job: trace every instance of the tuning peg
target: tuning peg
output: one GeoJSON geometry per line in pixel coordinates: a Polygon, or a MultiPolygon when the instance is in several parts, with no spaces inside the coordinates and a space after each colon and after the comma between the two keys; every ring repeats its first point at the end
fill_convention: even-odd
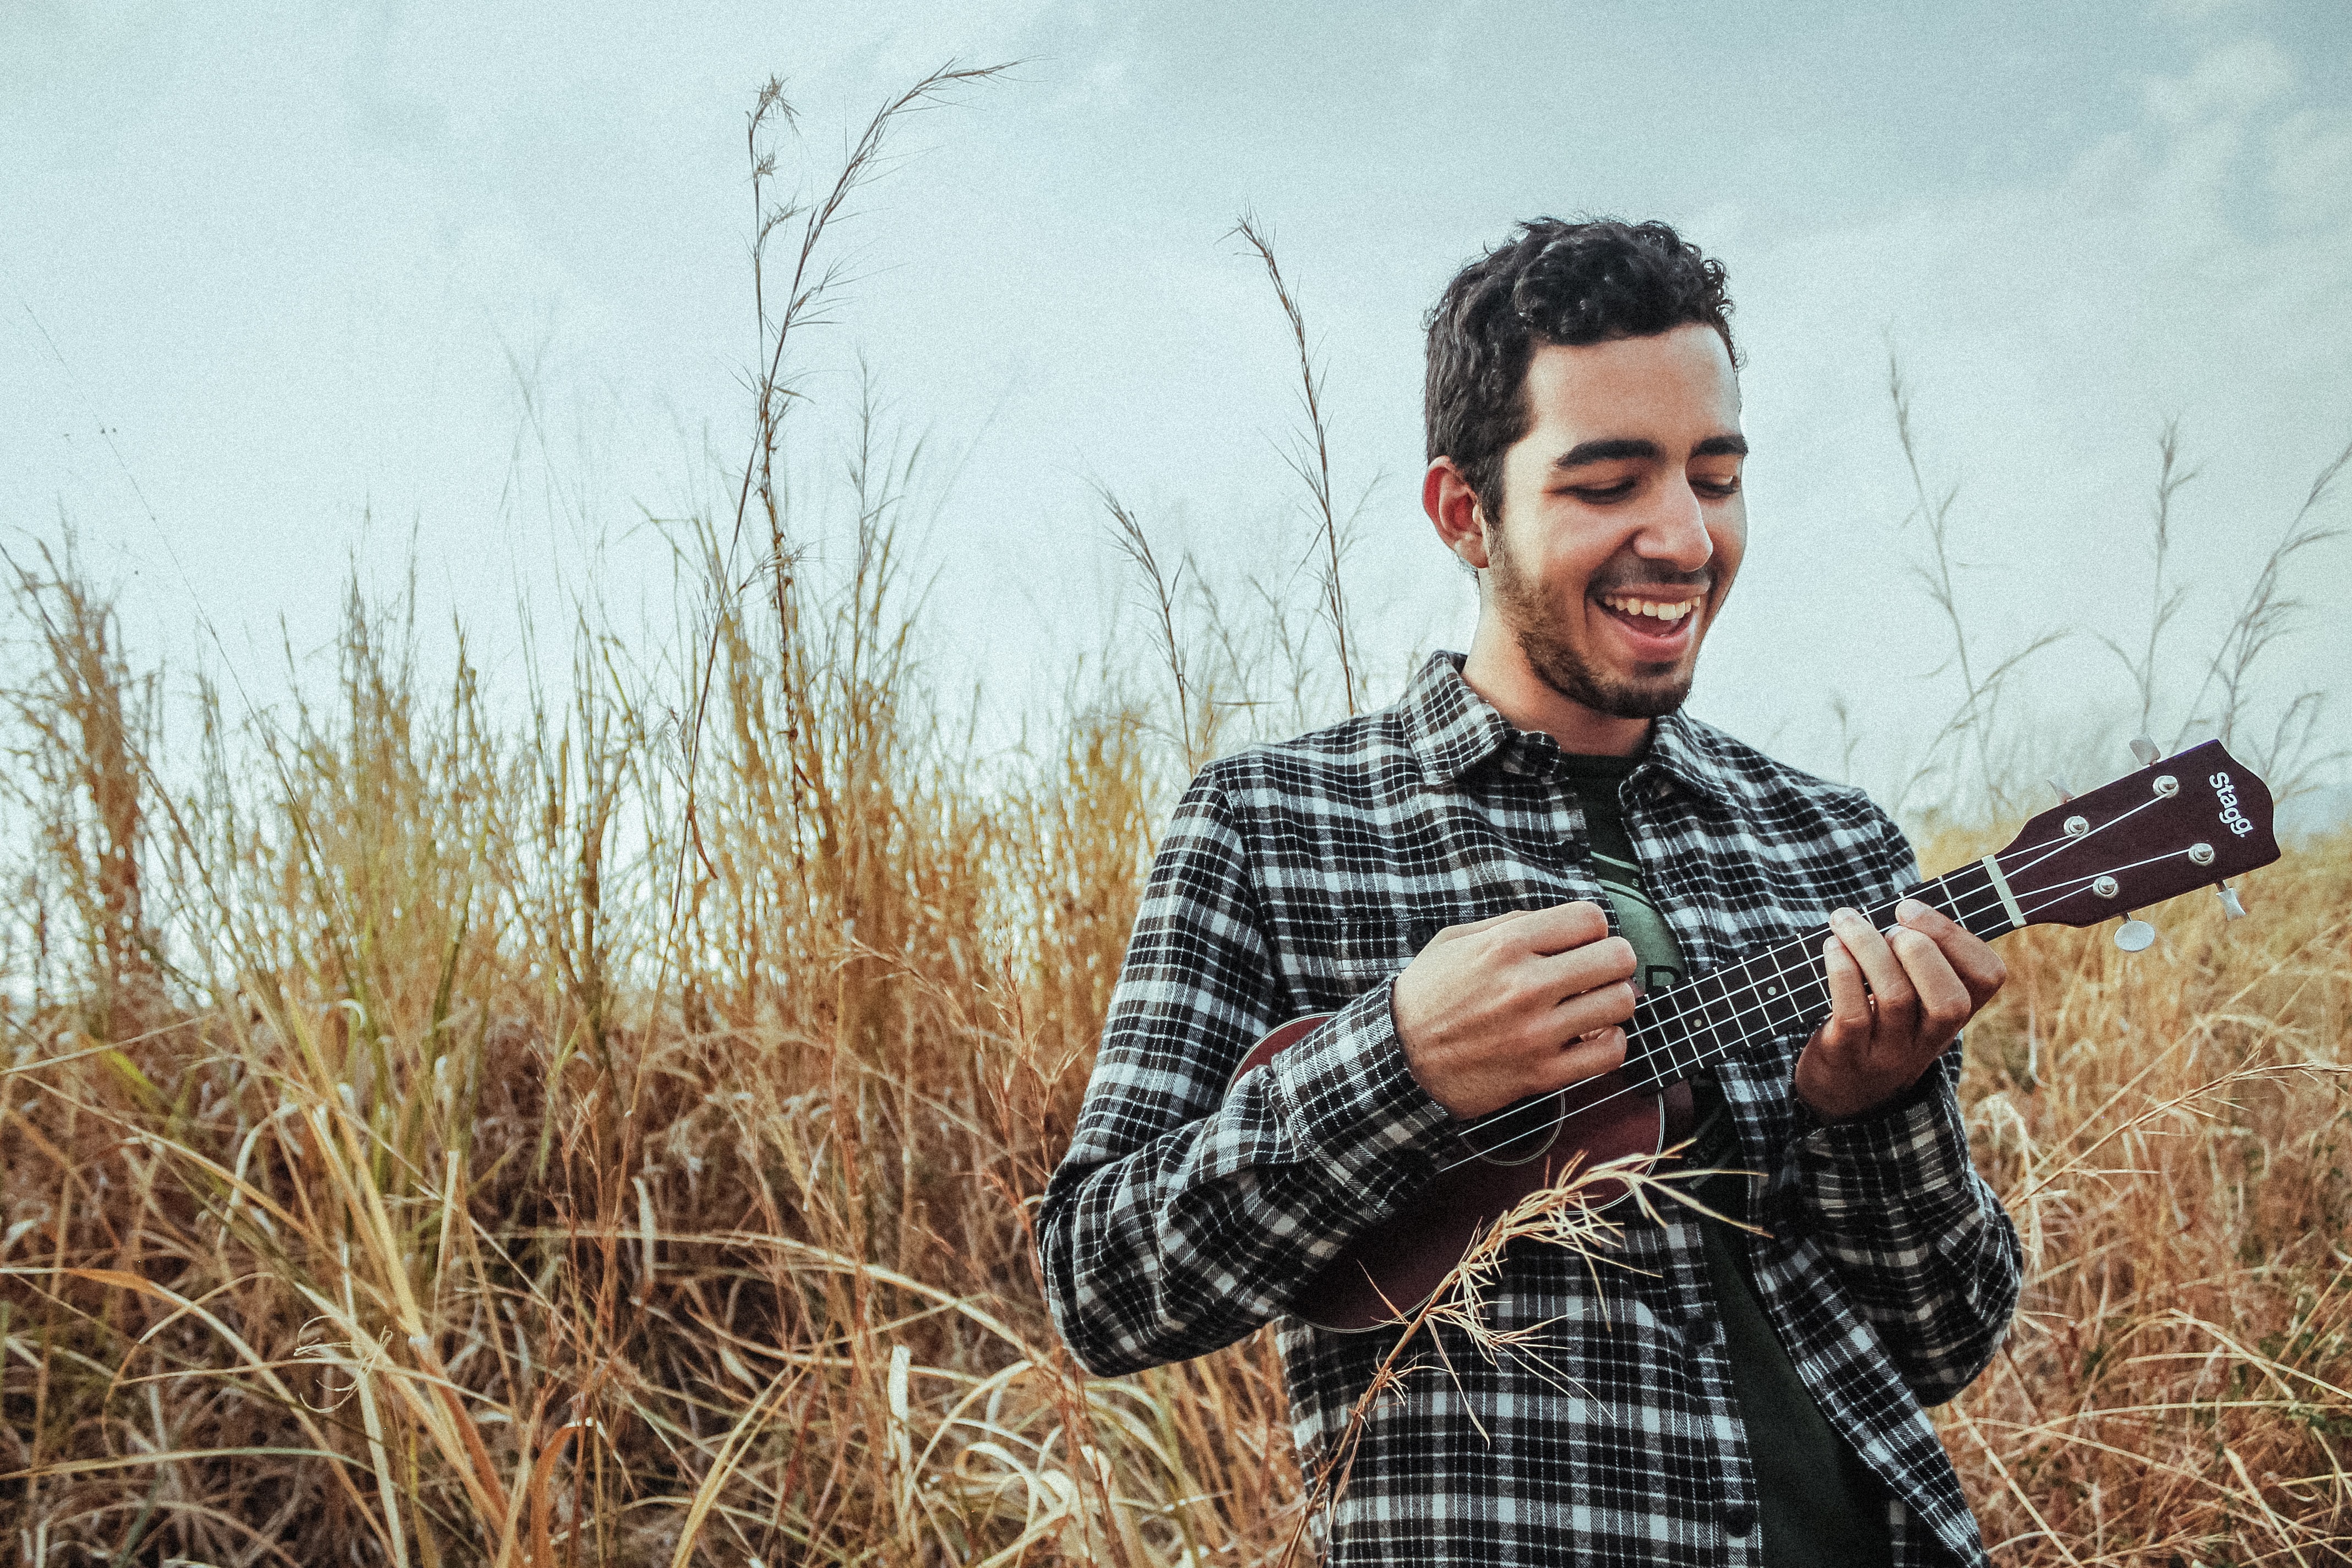
{"type": "Polygon", "coordinates": [[[2126,910],[2126,917],[2116,931],[2114,940],[2118,948],[2126,952],[2135,953],[2144,951],[2155,942],[2156,931],[2149,923],[2131,917],[2126,910]]]}
{"type": "Polygon", "coordinates": [[[2048,781],[2051,786],[2056,794],[2060,804],[2070,803],[2074,796],[2053,774],[2048,781]]]}
{"type": "Polygon", "coordinates": [[[2224,881],[2214,885],[2224,909],[2226,921],[2242,918],[2247,912],[2242,907],[2237,892],[2224,881]]]}
{"type": "Polygon", "coordinates": [[[2142,766],[2150,766],[2157,763],[2162,754],[2152,739],[2144,734],[2134,738],[2129,743],[2131,751],[2142,766]]]}

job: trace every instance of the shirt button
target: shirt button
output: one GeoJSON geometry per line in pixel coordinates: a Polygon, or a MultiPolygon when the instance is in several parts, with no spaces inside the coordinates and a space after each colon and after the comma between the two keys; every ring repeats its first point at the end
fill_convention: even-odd
{"type": "Polygon", "coordinates": [[[1743,1502],[1729,1505],[1725,1510],[1723,1521],[1727,1534],[1735,1539],[1745,1538],[1755,1522],[1755,1510],[1751,1505],[1743,1502]]]}

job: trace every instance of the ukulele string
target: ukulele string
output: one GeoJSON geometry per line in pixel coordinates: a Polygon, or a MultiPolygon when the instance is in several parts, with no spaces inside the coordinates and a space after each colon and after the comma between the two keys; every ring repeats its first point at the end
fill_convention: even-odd
{"type": "MultiPolygon", "coordinates": [[[[2167,796],[2158,796],[2123,812],[2079,836],[2064,836],[2006,853],[2018,859],[2016,866],[2006,865],[2001,855],[1991,857],[2003,878],[2027,873],[2055,856],[2080,846],[2145,810],[2163,803],[2167,796]]],[[[2099,875],[2129,870],[2169,858],[2170,851],[2126,866],[2107,868],[2106,872],[2095,872],[2077,876],[2070,881],[2053,884],[2035,891],[2052,896],[2043,898],[2031,911],[2021,910],[2021,913],[2038,913],[2095,880],[2099,875]]],[[[1953,918],[1965,927],[1969,920],[1990,912],[2001,902],[1998,889],[1992,889],[1993,901],[1963,914],[1946,889],[1946,903],[1953,918]]],[[[1687,1009],[1660,1022],[1679,1022],[1690,1016],[1687,1009]]],[[[1937,884],[1969,868],[1965,865],[1937,879],[1937,884]]],[[[1782,977],[1776,960],[1776,978],[1782,977]]],[[[1916,897],[1920,889],[1915,889],[1906,897],[1916,897]]],[[[1727,989],[1725,999],[1728,1000],[1734,993],[1727,989]]],[[[1743,960],[1738,967],[1745,967],[1751,960],[1743,960]]]]}
{"type": "MultiPolygon", "coordinates": [[[[2021,858],[2021,863],[2013,868],[2018,875],[2027,872],[2056,855],[2084,844],[2146,810],[2162,804],[2171,796],[2156,795],[2137,805],[2127,809],[2078,836],[2066,836],[2011,852],[2021,858]],[[2034,854],[2037,850],[2042,851],[2032,859],[2021,859],[2025,856],[2034,854]]],[[[2109,869],[2121,870],[2134,868],[2124,867],[2109,869]]],[[[2004,867],[2004,876],[2011,869],[2004,867]]],[[[2143,861],[2135,864],[2147,864],[2151,861],[2143,861]]]]}
{"type": "MultiPolygon", "coordinates": [[[[1491,1129],[1519,1116],[1547,1110],[1550,1101],[1558,1098],[1557,1092],[1527,1100],[1465,1125],[1461,1131],[1466,1133],[1491,1129]]],[[[1713,1047],[1697,1048],[1686,1063],[1669,1047],[1664,1053],[1670,1065],[1693,1070],[1728,1055],[1747,1041],[1745,1032],[1727,1045],[1718,1040],[1713,1047]]],[[[1529,1137],[1553,1130],[1548,1126],[1537,1126],[1513,1134],[1500,1142],[1440,1166],[1439,1174],[1475,1159],[1488,1158],[1529,1137]]],[[[1578,1115],[1626,1096],[1651,1092],[1651,1086],[1628,1085],[1577,1109],[1578,1115]]],[[[1754,1012],[1769,1012],[1770,995],[1752,1008],[1740,1009],[1727,1018],[1706,1026],[1710,1034],[1738,1024],[1754,1012]]],[[[2049,896],[2021,913],[2036,914],[2072,895],[2070,885],[2058,883],[2049,896]]],[[[1759,958],[1770,957],[1774,962],[1772,977],[1783,982],[1790,978],[1776,949],[1743,961],[1737,967],[1746,969],[1759,958]]],[[[1684,1009],[1638,1026],[1644,1030],[1687,1020],[1693,1010],[1684,1009]]],[[[1766,982],[1760,976],[1743,986],[1727,988],[1719,999],[1729,1001],[1744,991],[1755,995],[1766,982]]],[[[1809,956],[1801,985],[1823,987],[1823,978],[1812,970],[1809,956]]],[[[1969,917],[1990,912],[2000,902],[1997,894],[1991,902],[1969,911],[1969,917]]],[[[2169,858],[2168,853],[2115,869],[2126,870],[2169,858]]],[[[2075,879],[2077,884],[2091,879],[2075,879]]],[[[1951,904],[1957,915],[1958,904],[1951,904]]]]}
{"type": "MultiPolygon", "coordinates": [[[[1745,1030],[1728,1045],[1717,1040],[1713,1047],[1696,1048],[1686,1063],[1668,1046],[1663,1053],[1672,1067],[1694,1070],[1734,1052],[1748,1038],[1745,1030]]],[[[1465,1125],[1464,1133],[1491,1129],[1518,1116],[1546,1110],[1557,1093],[1528,1100],[1465,1125]]],[[[1486,1158],[1551,1128],[1539,1125],[1519,1131],[1494,1145],[1441,1167],[1441,1173],[1471,1159],[1486,1158]]],[[[1705,1026],[1709,1034],[1738,1025],[1755,1012],[1769,1013],[1770,1002],[1780,994],[1778,991],[1769,992],[1754,1007],[1739,1009],[1726,1018],[1705,1026]]],[[[2032,916],[2071,896],[2074,886],[2092,879],[2077,878],[2073,884],[2055,884],[2032,909],[2020,911],[2032,916]]],[[[1701,1002],[1696,1008],[1684,1008],[1636,1026],[1641,1031],[1685,1022],[1708,1004],[1701,1002]]],[[[1777,948],[1742,961],[1737,967],[1746,969],[1762,957],[1774,960],[1770,981],[1786,982],[1790,978],[1777,948]]],[[[1578,1114],[1627,1096],[1651,1092],[1650,1085],[1628,1085],[1577,1109],[1578,1114]]],[[[1758,977],[1742,985],[1727,987],[1717,1000],[1729,1001],[1742,994],[1757,994],[1767,983],[1767,977],[1758,977]]],[[[1826,989],[1823,976],[1813,969],[1809,953],[1801,980],[1790,988],[1792,993],[1808,986],[1826,989]]],[[[1992,901],[1960,915],[1958,904],[1947,900],[1956,917],[1961,920],[1990,912],[2000,903],[1997,893],[1992,901]]],[[[2168,853],[2115,869],[2126,870],[2169,858],[2168,853]]],[[[1662,994],[1670,997],[1686,987],[1676,987],[1675,992],[1662,994]]]]}
{"type": "MultiPolygon", "coordinates": [[[[1739,1023],[1752,1013],[1769,1013],[1769,1004],[1779,994],[1765,995],[1761,989],[1767,981],[1759,975],[1742,986],[1727,987],[1718,1000],[1731,1001],[1744,991],[1759,998],[1754,1006],[1738,1009],[1727,1018],[1705,1026],[1710,1035],[1739,1023]]],[[[1559,1097],[1557,1093],[1532,1098],[1465,1124],[1459,1131],[1461,1135],[1493,1129],[1514,1118],[1548,1109],[1549,1103],[1559,1097]]],[[[1713,1046],[1696,1048],[1686,1064],[1669,1048],[1664,1052],[1669,1064],[1692,1071],[1731,1054],[1747,1037],[1744,1032],[1727,1046],[1718,1037],[1713,1046]]],[[[1439,1174],[1475,1160],[1486,1159],[1538,1133],[1553,1131],[1549,1126],[1536,1126],[1515,1133],[1499,1142],[1439,1166],[1439,1174]]],[[[2047,894],[2030,908],[2020,910],[2031,917],[2073,896],[2074,890],[2104,873],[2094,873],[2042,890],[2047,894]]],[[[1706,1003],[1701,1002],[1694,1007],[1684,1007],[1675,1013],[1654,1017],[1648,1024],[1637,1026],[1645,1029],[1685,1022],[1696,1013],[1703,1016],[1706,1003]]],[[[1651,1092],[1649,1087],[1627,1085],[1575,1110],[1579,1115],[1626,1096],[1651,1092]]],[[[1759,958],[1773,959],[1772,980],[1785,984],[1790,978],[1776,947],[1734,966],[1745,970],[1759,958]]],[[[1990,901],[1960,917],[1957,902],[1947,900],[1960,922],[2001,907],[1997,891],[1990,901]]],[[[2126,871],[2167,859],[2179,851],[2168,851],[2112,870],[2126,871]]],[[[1813,971],[1809,956],[1801,985],[1825,987],[1824,980],[1813,971]]],[[[1670,997],[1691,986],[1679,986],[1661,995],[1670,997]]],[[[2018,869],[2029,869],[2038,860],[2018,869]]],[[[2083,842],[2079,837],[2068,843],[2083,842]]],[[[1913,898],[1916,892],[1902,895],[1913,898]]]]}
{"type": "MultiPolygon", "coordinates": [[[[1732,966],[1745,971],[1761,959],[1771,958],[1774,963],[1770,977],[1757,975],[1742,984],[1726,987],[1718,1000],[1731,1002],[1744,994],[1758,998],[1754,1006],[1738,1008],[1728,1017],[1706,1026],[1710,1032],[1736,1026],[1754,1013],[1767,1013],[1778,992],[1767,994],[1763,989],[1769,981],[1784,982],[1789,978],[1778,949],[1769,949],[1732,966]]],[[[1465,1124],[1459,1131],[1464,1134],[1492,1130],[1517,1117],[1546,1111],[1560,1091],[1528,1099],[1465,1124]]],[[[1473,1159],[1486,1158],[1538,1133],[1552,1130],[1539,1125],[1514,1134],[1509,1139],[1441,1167],[1441,1173],[1473,1159]]],[[[1636,1025],[1636,1033],[1684,1022],[1707,1005],[1704,1002],[1636,1025]]],[[[1699,1048],[1686,1065],[1694,1069],[1734,1050],[1742,1040],[1737,1039],[1731,1044],[1699,1048]]],[[[1649,1087],[1628,1085],[1578,1109],[1580,1113],[1630,1095],[1650,1092],[1649,1087]]],[[[2000,906],[1997,894],[1990,903],[1969,912],[1972,915],[1988,913],[2000,906]]],[[[1685,1065],[1669,1047],[1664,1053],[1669,1062],[1679,1068],[1685,1065]]],[[[1820,985],[1808,962],[1804,983],[1820,985]]],[[[1671,998],[1688,986],[1679,986],[1660,995],[1671,998]]]]}
{"type": "MultiPolygon", "coordinates": [[[[2054,856],[2081,844],[2169,797],[2159,795],[2127,809],[2082,835],[2062,835],[2058,837],[1990,857],[1996,866],[2000,868],[2004,881],[2009,874],[2023,875],[2054,856]],[[2019,863],[2012,868],[2002,864],[2003,854],[2015,858],[2019,863]]],[[[1493,1127],[1516,1115],[1541,1110],[1555,1095],[1544,1095],[1521,1101],[1466,1124],[1463,1131],[1473,1131],[1493,1127]]],[[[1965,928],[1969,920],[1990,912],[2000,902],[1999,889],[1988,889],[1994,893],[1994,902],[1963,914],[1947,888],[1944,893],[1946,906],[1952,917],[1965,928]]],[[[1636,1026],[1642,1029],[1683,1023],[1689,1018],[1694,1008],[1686,1008],[1671,1015],[1654,1017],[1647,1024],[1636,1026]]],[[[1769,950],[1764,953],[1755,954],[1740,961],[1735,967],[1745,971],[1759,958],[1769,955],[1779,950],[1769,950]]],[[[1969,868],[1964,866],[1923,887],[1941,884],[1969,868]]],[[[1786,980],[1786,974],[1777,956],[1774,961],[1774,980],[1786,980]]],[[[1727,986],[1721,1000],[1729,1001],[1738,994],[1738,987],[1727,986]]],[[[1710,1058],[1696,1056],[1690,1065],[1695,1068],[1704,1065],[1710,1058]]],[[[1670,999],[1689,987],[1677,987],[1662,994],[1670,999]]],[[[1726,1023],[1736,1023],[1746,1015],[1743,1011],[1736,1011],[1726,1023]]],[[[1516,1134],[1501,1147],[1506,1147],[1532,1133],[1516,1134]]],[[[1680,1066],[1670,1047],[1666,1052],[1669,1062],[1680,1066]]],[[[2077,884],[2095,879],[2097,872],[2089,877],[2075,879],[2077,884]]],[[[2050,906],[2047,900],[2036,906],[2035,913],[2050,906]]],[[[1890,914],[1900,897],[1885,907],[1890,914]]],[[[1702,1010],[1707,1004],[1700,1001],[1693,1006],[1702,1010]]],[[[1620,1092],[1644,1092],[1640,1089],[1629,1089],[1620,1092]]],[[[1719,1047],[1717,1054],[1724,1054],[1733,1047],[1719,1047]]],[[[1752,982],[1746,989],[1753,993],[1757,985],[1752,982]]],[[[1707,1026],[1711,1029],[1724,1026],[1717,1023],[1707,1026]]],[[[1595,1106],[1606,1102],[1606,1099],[1592,1102],[1595,1106]]],[[[2071,889],[2059,897],[2071,896],[2071,889]]],[[[1916,896],[1920,889],[1914,889],[1910,896],[1916,896]]],[[[1813,980],[1809,971],[1808,981],[1813,980]]]]}
{"type": "MultiPolygon", "coordinates": [[[[2000,854],[1990,858],[2001,868],[2004,879],[2011,873],[2022,875],[2056,855],[2085,843],[2091,838],[2168,798],[2157,796],[2123,812],[2081,836],[2066,836],[2008,853],[2018,857],[2020,863],[2013,868],[2003,865],[2000,854]]],[[[1496,1126],[1516,1116],[1541,1110],[1557,1094],[1531,1098],[1465,1125],[1464,1131],[1475,1131],[1496,1126]]],[[[2035,905],[2030,913],[2038,913],[2068,897],[2080,887],[2095,879],[2100,873],[2095,872],[2038,891],[2051,895],[2035,905]]],[[[1947,889],[1945,901],[1953,917],[1965,927],[1969,919],[1990,912],[2001,902],[1997,889],[1993,889],[1993,901],[1963,914],[1947,889]]],[[[1654,1017],[1642,1028],[1682,1023],[1691,1017],[1693,1010],[1702,1010],[1706,1004],[1702,1002],[1668,1016],[1654,1017]]],[[[1717,1045],[1711,1053],[1703,1052],[1695,1056],[1689,1065],[1693,1070],[1736,1048],[1743,1040],[1735,1040],[1731,1046],[1717,1045]]],[[[1773,980],[1786,981],[1787,975],[1774,949],[1739,962],[1735,967],[1745,970],[1759,958],[1774,955],[1773,980]]],[[[1517,1133],[1500,1144],[1472,1157],[1482,1158],[1548,1129],[1538,1127],[1517,1133]]],[[[1629,1086],[1579,1110],[1591,1110],[1622,1095],[1645,1092],[1645,1089],[1629,1086]]],[[[2130,866],[2113,868],[2109,870],[2127,870],[2169,858],[2168,853],[2149,858],[2130,866]]],[[[1746,1010],[1739,1010],[1724,1022],[1706,1026],[1711,1032],[1746,1017],[1746,1010]]],[[[1721,999],[1729,1002],[1739,994],[1740,987],[1726,987],[1721,999]]],[[[1682,1065],[1670,1047],[1665,1051],[1669,1063],[1678,1067],[1682,1065]]],[[[1761,981],[1752,981],[1745,987],[1752,995],[1758,989],[1761,981]]],[[[1809,963],[1806,978],[1808,984],[1822,984],[1811,974],[1809,963]]],[[[1671,997],[1687,987],[1677,987],[1663,995],[1671,997]]],[[[1769,1006],[1769,998],[1758,1003],[1758,1011],[1769,1006]]],[[[1946,874],[1948,878],[1968,868],[1964,866],[1946,874]]],[[[1889,912],[1900,898],[1886,906],[1889,912]]],[[[1916,890],[1904,896],[1916,896],[1916,890]]],[[[1947,879],[1938,878],[1938,884],[1947,879]]]]}
{"type": "MultiPolygon", "coordinates": [[[[2037,889],[2029,896],[2038,898],[2031,909],[2021,908],[2019,912],[2027,917],[2025,923],[2032,923],[2032,917],[2064,901],[2102,876],[2126,872],[2168,859],[2181,851],[2168,850],[2137,861],[2080,875],[2037,889]]],[[[1946,879],[1937,879],[1936,883],[1924,885],[1901,897],[1916,898],[1932,887],[1942,892],[1947,908],[1953,919],[1966,929],[1968,921],[1990,912],[2001,903],[1998,890],[1994,889],[1991,901],[1963,912],[1945,883],[1946,879]]],[[[1689,1005],[1677,1005],[1677,1011],[1654,1017],[1644,1027],[1686,1023],[1695,1014],[1703,1016],[1707,1001],[1702,1000],[1689,1005]]],[[[1773,957],[1772,981],[1785,982],[1789,975],[1778,955],[1783,949],[1770,949],[1754,957],[1773,957]]],[[[2029,870],[2067,846],[2062,844],[2053,850],[2013,868],[2018,874],[2029,870]]],[[[1808,963],[1801,984],[1824,986],[1825,975],[1814,973],[1808,955],[1808,963]]],[[[1709,1032],[1735,1023],[1747,1016],[1748,1009],[1739,1009],[1724,1021],[1706,1025],[1709,1032]]],[[[1728,1002],[1738,994],[1742,986],[1726,986],[1720,999],[1728,1002]]],[[[1694,989],[1696,985],[1677,987],[1662,994],[1663,999],[1671,1000],[1686,989],[1694,989]]],[[[1778,992],[1767,992],[1767,1000],[1758,1003],[1758,1011],[1769,1008],[1769,1000],[1778,992]]],[[[1681,1065],[1669,1045],[1665,1052],[1669,1064],[1681,1065]]],[[[1744,988],[1752,994],[1759,983],[1751,979],[1744,988]]],[[[1744,970],[1756,960],[1752,957],[1734,966],[1744,970]]],[[[1703,1065],[1707,1058],[1702,1056],[1693,1058],[1692,1066],[1703,1065]]],[[[1885,907],[1889,912],[1902,900],[1898,899],[1885,907]]],[[[2091,836],[2087,835],[2069,842],[2077,844],[2091,836]]],[[[1717,1046],[1717,1055],[1732,1048],[1717,1046]]],[[[1791,949],[1799,943],[1789,943],[1783,946],[1791,949]]],[[[1957,869],[1963,872],[1969,868],[1964,866],[1957,869]]],[[[2003,868],[2005,875],[2012,868],[2003,868]]],[[[2011,929],[2023,929],[2021,924],[2011,929]]],[[[1884,928],[1891,932],[1894,927],[1884,928]]],[[[2030,849],[2019,854],[2032,853],[2030,849]]]]}

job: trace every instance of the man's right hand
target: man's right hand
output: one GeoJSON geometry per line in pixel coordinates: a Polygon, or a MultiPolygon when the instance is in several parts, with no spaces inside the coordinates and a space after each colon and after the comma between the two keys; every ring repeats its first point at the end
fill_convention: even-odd
{"type": "Polygon", "coordinates": [[[1622,1065],[1627,1044],[1622,1025],[1633,1012],[1635,955],[1626,940],[1608,937],[1606,918],[1596,903],[1577,900],[1540,910],[1518,910],[1441,931],[1394,981],[1391,1001],[1396,1028],[1415,1079],[1458,1120],[1484,1115],[1532,1095],[1553,1092],[1622,1065]]]}

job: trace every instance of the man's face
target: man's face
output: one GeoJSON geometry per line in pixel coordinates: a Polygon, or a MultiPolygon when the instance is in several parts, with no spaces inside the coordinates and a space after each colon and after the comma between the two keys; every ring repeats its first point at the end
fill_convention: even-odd
{"type": "Polygon", "coordinates": [[[1661,334],[1574,347],[1540,345],[1531,359],[1525,382],[1531,427],[1504,456],[1502,520],[1485,519],[1490,603],[1538,678],[1559,694],[1596,711],[1627,719],[1656,717],[1678,709],[1689,691],[1700,645],[1737,573],[1746,537],[1738,379],[1727,348],[1713,329],[1693,322],[1661,334]]]}

